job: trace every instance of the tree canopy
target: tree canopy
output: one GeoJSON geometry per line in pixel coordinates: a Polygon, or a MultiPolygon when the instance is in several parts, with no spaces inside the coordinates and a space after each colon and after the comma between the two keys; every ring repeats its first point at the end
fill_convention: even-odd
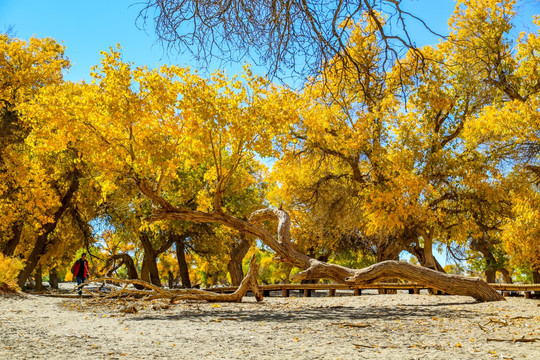
{"type": "MultiPolygon", "coordinates": [[[[243,73],[232,77],[219,70],[206,78],[190,68],[166,65],[153,69],[123,61],[120,45],[102,53],[101,63],[93,67],[91,82],[64,82],[61,72],[69,66],[61,45],[51,39],[32,39],[27,42],[2,34],[0,72],[6,75],[0,89],[1,110],[0,197],[0,264],[15,263],[17,284],[22,287],[35,269],[65,269],[74,250],[84,247],[90,252],[94,274],[123,271],[124,276],[161,285],[163,278],[179,273],[185,287],[193,280],[207,285],[222,280],[238,284],[242,276],[242,259],[254,246],[273,251],[288,266],[275,266],[267,279],[284,279],[283,274],[296,273],[296,279],[326,279],[357,284],[398,277],[416,281],[431,281],[434,288],[486,300],[499,299],[484,286],[463,277],[444,274],[433,254],[437,246],[465,257],[492,282],[497,271],[508,279],[523,274],[535,279],[540,269],[537,235],[538,159],[537,129],[539,90],[538,72],[539,30],[511,39],[514,2],[509,0],[459,1],[449,24],[449,36],[436,45],[415,48],[407,37],[397,38],[386,32],[386,25],[407,15],[396,1],[338,3],[337,8],[302,2],[228,2],[220,6],[204,2],[182,2],[182,11],[193,11],[193,20],[208,15],[217,22],[210,27],[194,28],[194,32],[225,31],[223,22],[234,14],[254,14],[242,20],[267,32],[259,40],[266,43],[285,29],[271,28],[276,14],[290,17],[287,37],[302,32],[297,44],[273,46],[275,64],[290,61],[294,48],[321,32],[335,43],[325,54],[309,48],[320,67],[299,91],[277,84],[245,67],[243,73]],[[415,257],[423,268],[396,262],[404,251],[415,257]],[[323,18],[333,13],[332,30],[322,30],[323,18]],[[409,51],[397,52],[391,42],[396,41],[409,51]],[[350,269],[351,264],[364,266],[382,262],[362,270],[350,269]]],[[[237,28],[227,46],[234,46],[245,30],[257,34],[251,27],[237,28]]],[[[150,2],[147,7],[171,11],[173,2],[150,2]]]]}

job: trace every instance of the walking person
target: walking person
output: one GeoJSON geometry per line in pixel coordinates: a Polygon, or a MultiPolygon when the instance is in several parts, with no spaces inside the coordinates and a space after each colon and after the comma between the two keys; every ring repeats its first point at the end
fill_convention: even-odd
{"type": "MultiPolygon", "coordinates": [[[[88,268],[88,263],[86,259],[86,255],[87,254],[83,253],[80,259],[75,262],[71,270],[73,274],[77,281],[78,286],[82,284],[86,281],[88,274],[89,266],[88,268]]],[[[82,294],[82,287],[80,287],[78,292],[81,297],[82,294]]]]}

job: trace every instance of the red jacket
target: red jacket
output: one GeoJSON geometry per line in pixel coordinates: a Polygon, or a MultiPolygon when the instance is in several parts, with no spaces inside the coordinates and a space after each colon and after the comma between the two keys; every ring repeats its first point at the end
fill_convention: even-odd
{"type": "Polygon", "coordinates": [[[81,265],[81,261],[84,265],[84,278],[87,278],[89,269],[87,260],[84,260],[80,259],[76,261],[72,268],[72,272],[75,278],[76,276],[77,278],[79,271],[79,269],[81,265]]]}

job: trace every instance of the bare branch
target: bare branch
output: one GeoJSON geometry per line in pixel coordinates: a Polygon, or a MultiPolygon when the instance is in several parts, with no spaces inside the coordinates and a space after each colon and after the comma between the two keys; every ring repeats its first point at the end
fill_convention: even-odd
{"type": "Polygon", "coordinates": [[[424,58],[408,34],[407,23],[418,23],[432,33],[441,36],[430,29],[424,21],[401,8],[398,0],[342,0],[338,1],[292,0],[230,0],[224,1],[202,0],[146,0],[138,18],[145,26],[153,21],[158,38],[169,51],[176,50],[182,53],[189,53],[197,60],[207,66],[217,60],[220,64],[244,61],[247,56],[258,65],[267,66],[270,77],[279,77],[285,73],[299,75],[302,80],[318,75],[325,64],[337,57],[354,66],[358,65],[353,57],[347,50],[351,24],[359,22],[365,12],[376,21],[380,21],[376,11],[389,17],[396,26],[385,27],[379,22],[378,30],[386,55],[385,64],[391,67],[407,50],[412,50],[421,62],[424,58]]]}

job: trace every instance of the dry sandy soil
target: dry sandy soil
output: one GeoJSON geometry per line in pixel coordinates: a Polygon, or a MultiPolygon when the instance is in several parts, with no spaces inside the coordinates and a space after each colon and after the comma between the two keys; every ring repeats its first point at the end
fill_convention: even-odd
{"type": "Polygon", "coordinates": [[[368,294],[363,296],[266,298],[262,303],[256,303],[253,297],[246,297],[242,303],[205,303],[187,302],[171,305],[164,301],[113,302],[97,304],[95,300],[82,298],[66,299],[29,295],[22,297],[0,297],[0,359],[318,359],[540,359],[540,300],[508,297],[505,302],[477,303],[472,298],[453,296],[411,295],[402,293],[393,295],[368,294]],[[137,309],[137,313],[125,313],[132,305],[137,309]]]}

